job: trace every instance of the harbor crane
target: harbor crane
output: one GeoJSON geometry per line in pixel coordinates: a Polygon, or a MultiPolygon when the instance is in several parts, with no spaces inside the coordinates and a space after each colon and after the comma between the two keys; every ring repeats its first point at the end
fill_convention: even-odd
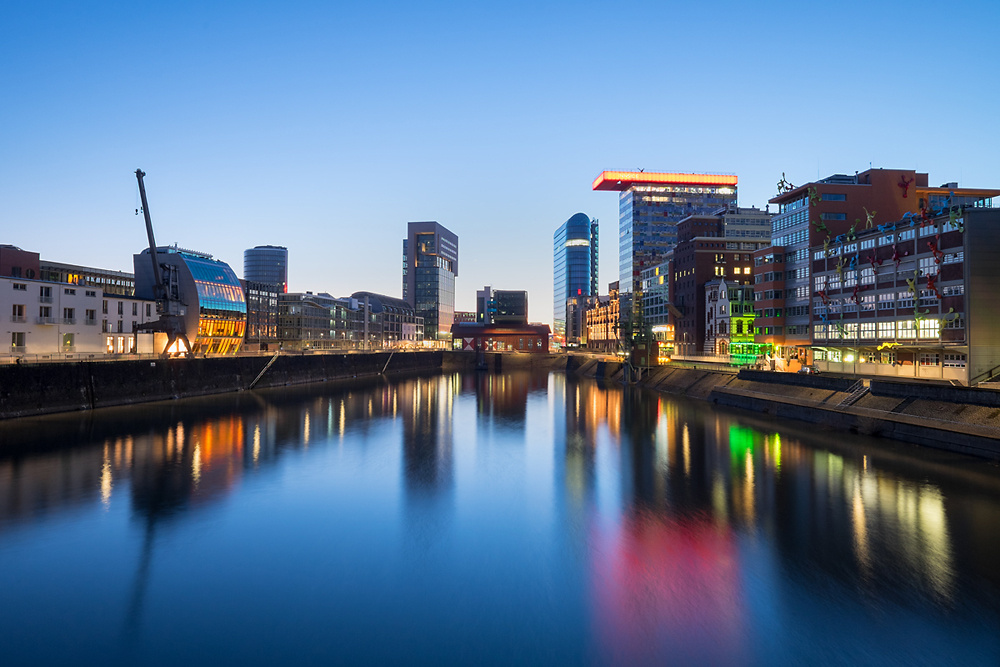
{"type": "Polygon", "coordinates": [[[154,295],[158,320],[137,325],[134,331],[166,332],[167,342],[161,354],[165,358],[172,356],[191,356],[191,345],[187,335],[185,320],[185,307],[180,298],[176,268],[168,264],[160,264],[157,259],[157,252],[143,179],[146,174],[138,168],[135,172],[138,184],[149,247],[149,254],[153,269],[154,295]]]}

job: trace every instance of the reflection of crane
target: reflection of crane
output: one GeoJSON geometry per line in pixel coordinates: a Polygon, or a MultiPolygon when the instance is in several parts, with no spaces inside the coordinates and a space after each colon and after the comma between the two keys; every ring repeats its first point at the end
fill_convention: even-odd
{"type": "Polygon", "coordinates": [[[186,334],[183,303],[181,303],[177,283],[176,269],[166,264],[160,265],[157,260],[157,251],[147,201],[143,178],[146,174],[138,168],[135,172],[138,183],[149,246],[150,259],[153,271],[152,275],[154,283],[153,287],[158,317],[157,321],[136,325],[135,331],[141,330],[166,333],[168,338],[161,356],[169,357],[171,353],[189,355],[192,348],[186,334]],[[178,343],[178,339],[183,345],[183,350],[178,343]]]}

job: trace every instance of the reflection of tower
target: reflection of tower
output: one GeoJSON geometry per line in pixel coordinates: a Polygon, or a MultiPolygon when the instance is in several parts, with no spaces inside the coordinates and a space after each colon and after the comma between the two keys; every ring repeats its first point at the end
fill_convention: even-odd
{"type": "Polygon", "coordinates": [[[440,376],[431,378],[418,378],[399,383],[399,399],[403,420],[403,451],[404,479],[407,492],[416,496],[434,496],[452,484],[452,448],[453,444],[452,421],[453,400],[458,380],[453,376],[440,376]]]}
{"type": "Polygon", "coordinates": [[[533,391],[544,391],[547,386],[547,377],[526,371],[501,374],[480,373],[475,376],[475,384],[477,411],[479,418],[478,422],[481,427],[486,425],[511,428],[523,431],[526,423],[528,395],[533,391]]]}

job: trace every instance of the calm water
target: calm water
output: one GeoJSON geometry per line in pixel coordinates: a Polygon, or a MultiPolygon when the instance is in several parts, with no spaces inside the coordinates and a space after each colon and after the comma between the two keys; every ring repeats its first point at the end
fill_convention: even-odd
{"type": "Polygon", "coordinates": [[[993,465],[888,442],[772,423],[662,396],[563,376],[468,374],[380,381],[358,386],[295,389],[0,423],[0,664],[290,664],[851,664],[1000,665],[1000,476],[993,465]]]}

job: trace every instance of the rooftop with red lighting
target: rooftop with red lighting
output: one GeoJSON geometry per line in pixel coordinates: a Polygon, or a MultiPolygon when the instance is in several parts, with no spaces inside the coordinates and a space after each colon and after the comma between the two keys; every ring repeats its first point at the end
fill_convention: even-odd
{"type": "Polygon", "coordinates": [[[623,191],[635,185],[679,185],[712,186],[737,186],[737,175],[712,174],[640,172],[604,171],[594,180],[592,190],[599,190],[623,191]]]}

